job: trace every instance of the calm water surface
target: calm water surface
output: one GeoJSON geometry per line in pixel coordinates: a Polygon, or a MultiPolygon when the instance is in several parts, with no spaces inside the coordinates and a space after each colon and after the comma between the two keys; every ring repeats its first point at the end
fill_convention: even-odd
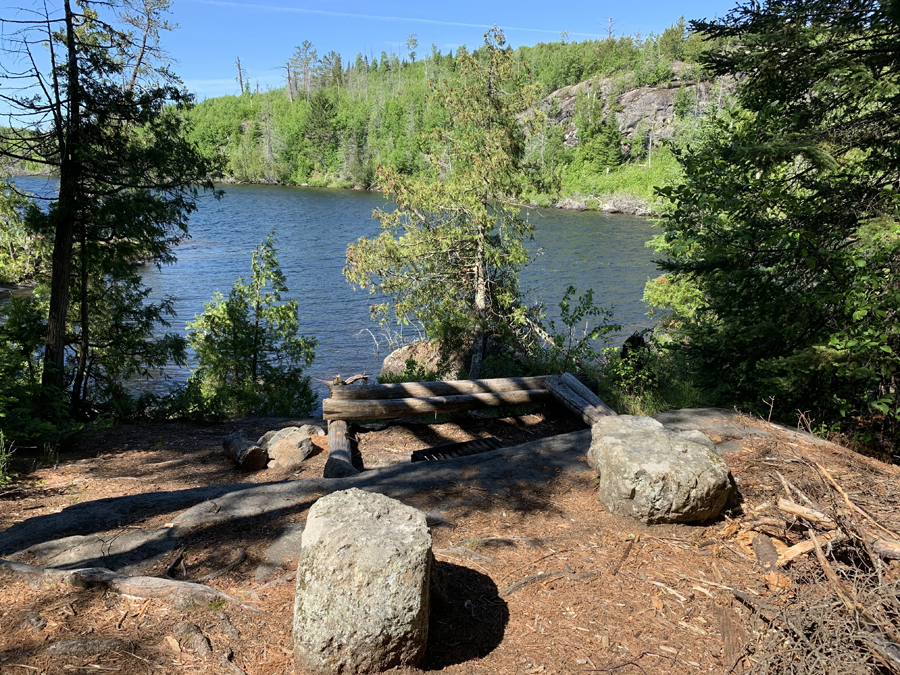
{"type": "MultiPolygon", "coordinates": [[[[288,297],[299,300],[302,333],[318,338],[317,359],[309,371],[321,395],[328,391],[323,382],[339,374],[345,377],[359,373],[378,374],[382,358],[390,351],[385,331],[369,319],[367,292],[352,289],[342,276],[347,243],[378,232],[378,223],[371,217],[373,209],[389,206],[381,193],[289,187],[228,185],[221,201],[205,195],[190,221],[191,238],[177,248],[178,262],[158,270],[151,265],[144,268],[145,283],[152,288],[152,299],[174,295],[177,314],[171,328],[185,333],[185,323],[201,312],[216,290],[227,295],[237,276],[249,276],[251,251],[273,230],[278,238],[279,260],[290,289],[288,297]]],[[[529,246],[536,259],[522,274],[521,285],[530,301],[543,301],[551,316],[569,284],[581,292],[592,287],[596,304],[613,308],[615,321],[624,327],[616,343],[636,329],[651,325],[640,300],[646,279],[656,275],[652,252],[644,244],[656,232],[646,218],[546,209],[527,209],[527,217],[536,227],[533,241],[529,246]]],[[[15,182],[34,193],[47,193],[46,179],[20,178],[15,182]]],[[[184,380],[188,370],[173,368],[168,372],[177,380],[184,380]]],[[[415,329],[403,327],[403,339],[415,338],[415,329]]],[[[165,386],[158,382],[150,384],[155,388],[165,386]]]]}

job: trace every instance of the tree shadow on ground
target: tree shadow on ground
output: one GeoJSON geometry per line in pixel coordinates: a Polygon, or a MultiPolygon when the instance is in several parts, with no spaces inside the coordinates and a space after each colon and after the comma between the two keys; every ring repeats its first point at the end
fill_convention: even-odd
{"type": "Polygon", "coordinates": [[[435,562],[432,572],[432,603],[427,647],[423,669],[429,671],[441,670],[447,667],[487,656],[501,643],[509,620],[509,610],[506,602],[499,597],[497,587],[490,577],[469,568],[447,562],[435,562]]]}

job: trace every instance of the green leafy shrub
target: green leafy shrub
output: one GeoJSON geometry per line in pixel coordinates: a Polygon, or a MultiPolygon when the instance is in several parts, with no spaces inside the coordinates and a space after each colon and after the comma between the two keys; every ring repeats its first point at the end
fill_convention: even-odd
{"type": "Polygon", "coordinates": [[[648,416],[665,410],[698,407],[706,403],[703,393],[696,384],[687,363],[675,352],[668,350],[654,337],[649,337],[638,349],[624,350],[618,347],[609,347],[604,350],[604,362],[598,373],[598,394],[602,400],[619,413],[648,416]]]}
{"type": "Polygon", "coordinates": [[[281,294],[288,290],[277,260],[274,233],[253,251],[251,280],[238,279],[227,298],[217,294],[206,305],[204,313],[188,324],[188,342],[197,354],[199,366],[189,380],[181,400],[187,415],[202,414],[204,410],[213,414],[290,416],[307,414],[314,408],[317,399],[303,370],[312,363],[317,340],[300,334],[298,301],[281,302],[281,294]]]}
{"type": "Polygon", "coordinates": [[[16,476],[10,471],[10,467],[14,449],[14,445],[11,441],[7,441],[2,431],[0,431],[0,486],[9,484],[15,480],[16,476]]]}
{"type": "Polygon", "coordinates": [[[15,283],[36,277],[41,256],[42,238],[37,237],[24,225],[25,215],[29,208],[29,201],[17,192],[7,183],[0,181],[0,283],[15,283]]]}
{"type": "Polygon", "coordinates": [[[33,296],[21,296],[0,304],[0,429],[8,442],[15,442],[18,447],[36,446],[43,443],[62,444],[84,427],[71,418],[65,391],[49,389],[41,390],[42,362],[40,356],[40,347],[46,335],[46,321],[41,302],[33,296]]]}
{"type": "Polygon", "coordinates": [[[621,326],[610,322],[612,315],[610,310],[595,306],[593,298],[593,290],[589,289],[575,300],[576,287],[569,286],[559,304],[561,328],[554,319],[533,322],[533,333],[542,339],[529,342],[528,349],[530,374],[548,374],[574,371],[593,373],[600,367],[601,357],[598,341],[614,332],[621,330],[621,326]],[[596,325],[591,325],[592,318],[596,321],[596,325]]]}

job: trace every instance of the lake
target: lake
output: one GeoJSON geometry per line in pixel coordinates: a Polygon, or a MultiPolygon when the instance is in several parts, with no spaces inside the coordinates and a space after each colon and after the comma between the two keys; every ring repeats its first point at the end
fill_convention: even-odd
{"type": "MultiPolygon", "coordinates": [[[[383,358],[397,342],[409,341],[419,336],[413,326],[383,328],[369,320],[368,293],[353,289],[342,276],[347,244],[362,236],[376,236],[379,224],[372,217],[373,209],[390,207],[383,194],[374,192],[249,185],[228,185],[221,201],[205,195],[190,221],[191,238],[176,248],[178,262],[161,269],[146,265],[142,274],[155,299],[174,295],[177,314],[171,327],[183,333],[186,322],[200,312],[216,290],[226,295],[239,275],[249,276],[251,252],[273,230],[278,237],[279,260],[291,292],[286,297],[299,300],[302,333],[318,338],[317,359],[309,371],[321,396],[328,392],[324,383],[340,373],[345,378],[361,372],[377,376],[383,358]]],[[[530,301],[543,301],[551,318],[568,285],[574,285],[580,293],[592,287],[596,305],[613,308],[615,322],[624,328],[611,342],[619,345],[632,331],[652,325],[641,300],[645,280],[656,275],[653,251],[644,245],[656,232],[650,220],[632,216],[528,208],[523,213],[535,226],[534,241],[529,244],[535,260],[521,275],[521,286],[530,301]]],[[[17,184],[31,192],[47,194],[48,180],[40,178],[15,178],[17,184]]],[[[175,380],[184,380],[188,370],[171,367],[168,372],[175,380]]],[[[156,390],[165,385],[159,382],[147,383],[156,390]]]]}

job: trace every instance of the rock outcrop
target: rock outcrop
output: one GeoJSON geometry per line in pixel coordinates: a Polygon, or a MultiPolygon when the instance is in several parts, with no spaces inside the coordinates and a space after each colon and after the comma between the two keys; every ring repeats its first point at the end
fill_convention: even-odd
{"type": "Polygon", "coordinates": [[[398,375],[406,370],[407,361],[412,360],[420,367],[427,371],[434,372],[441,376],[455,377],[457,372],[465,367],[464,357],[460,355],[442,355],[439,342],[433,340],[421,340],[403,346],[388,354],[382,363],[381,376],[398,375]]]}
{"type": "Polygon", "coordinates": [[[654,418],[623,415],[603,419],[592,427],[592,440],[587,462],[600,475],[598,498],[609,511],[620,515],[633,517],[647,523],[704,521],[718,516],[728,500],[732,487],[729,469],[709,439],[697,430],[670,431],[654,418]]]}
{"type": "Polygon", "coordinates": [[[546,111],[551,110],[552,101],[556,101],[554,122],[565,127],[565,142],[570,148],[578,144],[577,128],[574,123],[576,115],[576,101],[579,94],[595,96],[607,101],[613,93],[619,110],[616,114],[619,129],[626,141],[631,140],[643,120],[643,129],[654,129],[654,140],[671,137],[674,133],[675,109],[675,96],[682,86],[693,93],[698,107],[704,107],[710,100],[711,82],[688,82],[674,81],[663,85],[639,87],[615,94],[617,83],[615,78],[596,77],[552,92],[539,107],[546,111]]]}
{"type": "Polygon", "coordinates": [[[297,577],[293,631],[296,662],[305,673],[374,673],[400,666],[415,666],[423,659],[427,638],[430,603],[429,586],[432,563],[431,538],[424,513],[391,498],[353,488],[321,498],[311,507],[303,535],[297,577]]]}

